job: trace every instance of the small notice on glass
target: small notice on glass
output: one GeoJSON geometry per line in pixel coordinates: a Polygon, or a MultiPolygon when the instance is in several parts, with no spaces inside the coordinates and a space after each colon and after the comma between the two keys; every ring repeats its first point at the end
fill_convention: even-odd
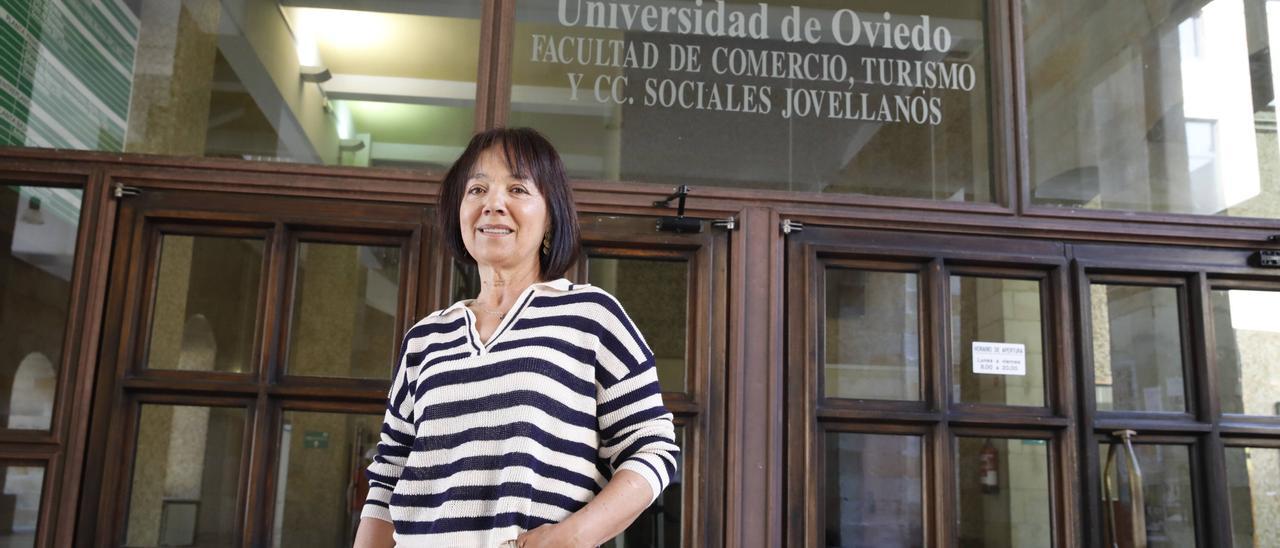
{"type": "Polygon", "coordinates": [[[973,372],[979,374],[1015,375],[1022,376],[1026,374],[1026,366],[1025,345],[1013,343],[980,342],[974,341],[972,345],[972,356],[973,372]]]}

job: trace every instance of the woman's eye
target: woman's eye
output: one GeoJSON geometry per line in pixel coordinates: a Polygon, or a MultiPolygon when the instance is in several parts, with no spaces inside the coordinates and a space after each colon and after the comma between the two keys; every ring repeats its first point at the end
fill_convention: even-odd
{"type": "Polygon", "coordinates": [[[512,192],[517,193],[522,193],[527,194],[528,190],[523,187],[521,187],[517,186],[512,189],[512,192]]]}
{"type": "Polygon", "coordinates": [[[472,187],[466,191],[469,194],[478,194],[483,193],[484,189],[480,187],[472,187]]]}

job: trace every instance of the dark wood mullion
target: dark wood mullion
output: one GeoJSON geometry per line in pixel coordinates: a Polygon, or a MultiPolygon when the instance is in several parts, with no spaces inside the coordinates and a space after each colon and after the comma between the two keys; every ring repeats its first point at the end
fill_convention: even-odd
{"type": "Polygon", "coordinates": [[[117,203],[110,196],[105,170],[94,168],[91,173],[82,196],[82,204],[86,204],[81,217],[82,230],[91,236],[77,238],[75,263],[79,273],[72,274],[77,286],[83,288],[84,298],[71,301],[84,315],[79,331],[71,331],[78,342],[74,361],[68,361],[64,372],[76,371],[75,375],[66,374],[68,381],[60,387],[55,404],[69,410],[62,413],[66,427],[64,435],[54,435],[63,442],[65,458],[60,462],[59,473],[47,502],[41,502],[40,520],[49,523],[37,537],[37,546],[66,546],[72,543],[77,522],[76,515],[80,492],[80,483],[83,476],[91,406],[86,403],[91,401],[98,373],[99,361],[98,351],[107,297],[107,285],[117,203]]]}
{"type": "Polygon", "coordinates": [[[1010,39],[1010,52],[1009,59],[1013,100],[1011,124],[1014,130],[1015,136],[1013,144],[1016,185],[1016,193],[1013,198],[1016,202],[1016,209],[1019,215],[1026,215],[1031,208],[1029,116],[1026,85],[1027,77],[1024,42],[1022,3],[1018,0],[1002,0],[1009,18],[1007,22],[1010,39]]]}
{"type": "Polygon", "coordinates": [[[929,264],[923,277],[922,306],[919,316],[921,321],[922,347],[921,371],[927,386],[926,401],[942,418],[932,430],[926,452],[931,473],[927,475],[925,519],[926,530],[933,532],[926,536],[926,542],[938,547],[954,546],[957,542],[956,519],[956,466],[950,420],[957,411],[953,404],[952,383],[951,326],[950,271],[943,258],[934,258],[929,264]]]}
{"type": "Polygon", "coordinates": [[[292,270],[296,256],[298,239],[285,223],[277,221],[269,237],[265,254],[263,305],[258,316],[261,326],[258,335],[263,342],[257,356],[255,389],[250,422],[246,426],[247,451],[241,468],[242,512],[241,543],[246,546],[267,544],[270,533],[271,498],[274,492],[270,487],[273,483],[275,472],[269,464],[271,456],[271,436],[275,435],[277,416],[267,390],[283,372],[292,297],[286,289],[292,287],[292,270]]]}
{"type": "MultiPolygon", "coordinates": [[[[809,260],[806,245],[801,242],[805,236],[802,232],[786,244],[785,294],[786,401],[786,510],[784,514],[784,545],[807,548],[810,539],[816,536],[817,506],[810,489],[816,452],[814,448],[814,403],[818,389],[817,370],[819,338],[824,329],[815,310],[823,299],[816,267],[809,260]]],[[[729,540],[730,535],[726,534],[726,545],[733,545],[729,540]]]]}
{"type": "Polygon", "coordinates": [[[482,0],[481,13],[479,23],[480,27],[477,63],[477,71],[475,84],[476,94],[474,101],[474,131],[479,132],[495,126],[493,116],[495,99],[494,94],[495,89],[494,74],[496,62],[496,51],[500,46],[497,29],[501,11],[500,0],[482,0]]]}
{"type": "Polygon", "coordinates": [[[987,64],[988,72],[990,117],[989,122],[989,158],[992,164],[990,172],[995,192],[994,202],[1014,212],[1020,211],[1017,190],[1019,182],[1016,144],[1019,129],[1015,126],[1017,103],[1016,81],[1010,68],[1013,63],[1013,37],[1009,31],[1010,10],[1006,0],[986,0],[985,5],[985,32],[988,55],[987,64]]]}
{"type": "Polygon", "coordinates": [[[1216,336],[1210,282],[1205,272],[1196,272],[1188,286],[1189,306],[1189,317],[1193,333],[1191,362],[1195,364],[1196,386],[1195,394],[1200,403],[1200,421],[1212,424],[1212,430],[1205,436],[1200,448],[1200,457],[1204,463],[1201,476],[1197,478],[1207,496],[1199,506],[1207,506],[1206,513],[1209,544],[1215,546],[1226,546],[1231,544],[1231,524],[1225,456],[1220,428],[1221,408],[1216,347],[1216,336]]]}
{"type": "Polygon", "coordinates": [[[1087,542],[1081,531],[1082,480],[1078,470],[1082,455],[1079,449],[1079,431],[1088,429],[1081,427],[1077,394],[1086,391],[1085,387],[1077,384],[1077,368],[1083,368],[1082,362],[1076,360],[1076,325],[1074,317],[1086,313],[1073,307],[1070,263],[1064,262],[1050,272],[1043,306],[1050,321],[1045,322],[1044,341],[1054,351],[1046,353],[1046,367],[1045,378],[1050,380],[1051,388],[1046,392],[1048,406],[1068,422],[1066,427],[1051,444],[1050,449],[1053,502],[1054,545],[1074,547],[1087,542]]]}
{"type": "Polygon", "coordinates": [[[109,546],[115,514],[121,511],[111,504],[112,495],[119,490],[120,477],[125,467],[119,455],[124,451],[122,437],[134,427],[127,421],[128,406],[116,381],[128,368],[135,350],[138,310],[147,264],[148,239],[142,212],[144,195],[115,202],[119,207],[110,272],[111,291],[106,291],[107,300],[103,323],[102,347],[99,351],[100,364],[97,371],[88,436],[83,485],[80,491],[75,536],[86,544],[96,539],[95,546],[109,546]]]}
{"type": "Polygon", "coordinates": [[[1078,506],[1081,520],[1075,531],[1086,546],[1103,546],[1104,534],[1100,504],[1102,497],[1098,467],[1099,457],[1094,432],[1094,424],[1097,414],[1092,342],[1092,309],[1090,277],[1083,263],[1074,258],[1075,246],[1068,246],[1067,253],[1072,259],[1072,287],[1073,309],[1079,312],[1074,319],[1076,337],[1072,341],[1077,355],[1075,383],[1078,387],[1079,419],[1076,439],[1069,441],[1078,444],[1079,450],[1075,473],[1079,477],[1078,506]]]}

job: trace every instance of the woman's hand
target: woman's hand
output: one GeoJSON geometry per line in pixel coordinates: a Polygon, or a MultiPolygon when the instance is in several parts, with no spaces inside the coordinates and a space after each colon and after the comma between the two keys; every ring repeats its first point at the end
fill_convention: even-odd
{"type": "Polygon", "coordinates": [[[543,525],[519,535],[516,540],[516,545],[521,548],[592,548],[594,545],[582,539],[579,533],[570,523],[556,523],[543,525]]]}

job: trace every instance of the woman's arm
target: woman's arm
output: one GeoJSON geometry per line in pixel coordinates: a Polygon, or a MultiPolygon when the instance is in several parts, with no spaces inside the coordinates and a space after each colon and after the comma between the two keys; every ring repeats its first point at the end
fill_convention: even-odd
{"type": "Polygon", "coordinates": [[[604,489],[590,502],[561,523],[542,526],[517,537],[517,544],[523,548],[563,547],[586,548],[598,546],[621,533],[642,513],[654,496],[648,481],[638,474],[629,470],[620,470],[606,485],[604,489]]]}
{"type": "Polygon", "coordinates": [[[395,544],[393,537],[394,528],[392,523],[376,518],[362,518],[359,525],[353,548],[393,548],[395,544]]]}

